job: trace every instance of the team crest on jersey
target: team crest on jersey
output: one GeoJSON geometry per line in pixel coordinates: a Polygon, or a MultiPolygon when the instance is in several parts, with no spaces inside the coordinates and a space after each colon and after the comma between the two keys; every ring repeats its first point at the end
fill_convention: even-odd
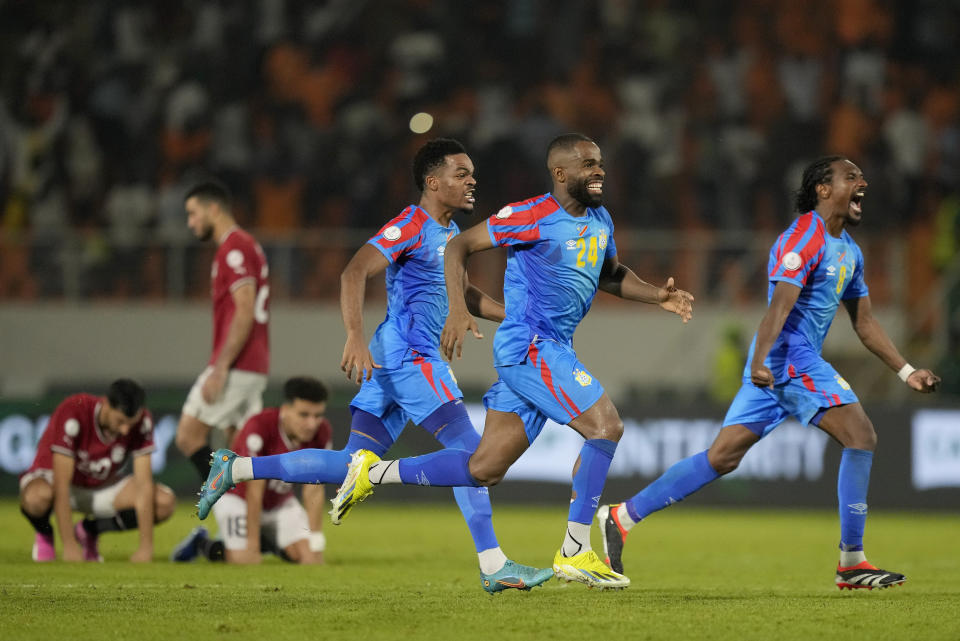
{"type": "Polygon", "coordinates": [[[506,206],[499,210],[495,216],[498,219],[505,219],[509,217],[513,213],[512,206],[506,206]]]}
{"type": "Polygon", "coordinates": [[[602,251],[607,247],[608,239],[606,232],[601,232],[598,242],[599,247],[602,251]]]}
{"type": "Polygon", "coordinates": [[[592,382],[592,378],[586,371],[579,369],[575,369],[573,373],[575,380],[583,387],[589,386],[592,382]]]}
{"type": "Polygon", "coordinates": [[[847,381],[840,375],[836,373],[835,378],[838,384],[842,389],[850,391],[851,387],[847,381]]]}
{"type": "Polygon", "coordinates": [[[228,266],[237,274],[245,274],[244,259],[243,253],[237,249],[233,249],[228,252],[225,259],[228,266]]]}
{"type": "Polygon", "coordinates": [[[391,225],[383,231],[383,238],[389,241],[394,241],[398,240],[401,236],[401,231],[399,227],[395,225],[391,225]]]}
{"type": "Polygon", "coordinates": [[[802,260],[799,254],[791,251],[783,255],[782,264],[786,271],[794,271],[800,268],[802,264],[802,260]]]}
{"type": "Polygon", "coordinates": [[[113,462],[117,464],[123,461],[126,451],[124,447],[120,445],[117,445],[112,448],[110,457],[113,462]]]}

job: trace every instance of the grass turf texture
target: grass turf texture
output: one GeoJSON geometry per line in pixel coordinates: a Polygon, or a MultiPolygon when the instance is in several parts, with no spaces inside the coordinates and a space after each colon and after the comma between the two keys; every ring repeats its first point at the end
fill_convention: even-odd
{"type": "MultiPolygon", "coordinates": [[[[105,564],[34,564],[29,557],[33,533],[12,500],[0,501],[0,519],[7,533],[0,540],[0,639],[128,639],[279,640],[306,639],[617,639],[808,639],[813,638],[960,639],[960,556],[955,550],[960,517],[946,514],[871,513],[868,523],[868,557],[879,566],[907,574],[907,586],[878,590],[838,591],[833,583],[838,525],[833,511],[735,511],[678,507],[654,516],[631,533],[624,559],[632,584],[627,590],[601,592],[555,580],[528,593],[510,591],[492,597],[481,590],[471,541],[453,504],[401,504],[373,499],[356,510],[341,527],[328,526],[327,565],[300,568],[270,558],[261,566],[233,567],[201,561],[183,565],[165,561],[170,549],[198,522],[184,503],[172,520],[156,528],[156,563],[135,566],[125,560],[136,547],[136,533],[106,534],[100,541],[105,564]]],[[[516,561],[548,567],[562,537],[566,514],[563,507],[531,508],[495,506],[495,522],[503,549],[516,561]]],[[[594,548],[603,550],[594,527],[594,548]]]]}

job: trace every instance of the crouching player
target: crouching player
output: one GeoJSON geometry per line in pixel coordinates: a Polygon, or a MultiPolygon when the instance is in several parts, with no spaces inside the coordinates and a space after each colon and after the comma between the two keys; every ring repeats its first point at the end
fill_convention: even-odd
{"type": "MultiPolygon", "coordinates": [[[[323,485],[303,484],[303,506],[294,495],[293,486],[285,481],[260,479],[242,483],[230,489],[212,508],[223,541],[212,540],[204,527],[198,527],[175,549],[171,558],[175,561],[190,561],[199,555],[212,560],[225,560],[229,563],[260,563],[262,551],[274,552],[286,560],[304,564],[322,563],[325,541],[322,529],[322,516],[325,497],[323,485]]],[[[234,439],[232,447],[239,456],[250,457],[282,454],[304,448],[327,449],[332,448],[332,427],[324,416],[328,392],[323,383],[313,378],[295,376],[284,384],[284,402],[280,408],[270,408],[251,417],[234,439]]],[[[211,483],[225,482],[222,478],[214,478],[211,483]]]]}
{"type": "Polygon", "coordinates": [[[54,513],[63,548],[62,559],[69,561],[102,561],[98,548],[98,536],[104,532],[139,528],[139,545],[129,560],[137,562],[151,561],[153,553],[153,525],[170,517],[175,507],[175,496],[168,487],[153,482],[150,454],[154,451],[152,416],[144,406],[145,394],[140,385],[129,379],[118,379],[111,384],[105,398],[83,393],[69,396],[54,411],[39,442],[33,464],[20,478],[21,511],[36,530],[32,556],[35,561],[53,561],[56,557],[50,514],[54,513]],[[132,457],[133,474],[121,476],[121,470],[132,457]],[[86,517],[73,525],[72,514],[76,509],[86,517]]]}

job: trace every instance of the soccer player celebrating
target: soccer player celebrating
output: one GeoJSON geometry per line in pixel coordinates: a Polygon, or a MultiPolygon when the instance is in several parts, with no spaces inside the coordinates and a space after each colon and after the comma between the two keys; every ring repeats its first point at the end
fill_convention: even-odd
{"type": "Polygon", "coordinates": [[[208,474],[211,450],[208,444],[211,428],[224,429],[229,443],[234,430],[248,418],[262,409],[262,393],[266,386],[269,361],[268,330],[269,310],[268,266],[263,250],[251,235],[238,227],[231,213],[231,196],[225,187],[215,182],[204,182],[193,187],[186,195],[185,202],[189,227],[198,239],[205,241],[214,239],[218,246],[211,270],[211,291],[213,302],[213,350],[207,367],[199,376],[189,393],[183,408],[175,439],[176,447],[192,461],[202,479],[208,474]]]}
{"type": "MultiPolygon", "coordinates": [[[[362,449],[383,454],[391,447],[409,420],[423,427],[446,447],[474,451],[480,439],[463,406],[461,393],[450,368],[440,357],[440,334],[448,307],[444,278],[444,253],[450,240],[460,232],[452,217],[456,211],[473,211],[476,185],[473,162],[458,141],[440,138],[428,142],[419,149],[413,161],[413,178],[421,194],[418,205],[410,205],[390,221],[355,254],[341,275],[341,310],[347,334],[341,365],[348,378],[362,385],[351,403],[352,421],[348,444],[340,451],[306,450],[284,455],[252,458],[238,457],[227,449],[216,452],[207,482],[202,486],[198,514],[202,520],[227,486],[251,479],[279,479],[289,482],[343,482],[352,452],[362,449]],[[368,345],[363,341],[362,310],[367,279],[385,270],[388,299],[387,314],[368,345]]],[[[527,590],[548,580],[553,572],[517,564],[506,557],[494,535],[488,491],[484,488],[455,488],[454,494],[472,535],[479,560],[482,587],[491,593],[513,588],[527,590]]],[[[504,307],[468,283],[464,274],[457,294],[468,312],[497,322],[504,318],[504,307]]]]}
{"type": "Polygon", "coordinates": [[[54,411],[38,444],[35,458],[31,466],[20,478],[21,511],[36,530],[32,556],[35,561],[53,561],[56,557],[50,514],[54,513],[63,548],[62,559],[69,561],[103,561],[97,548],[100,533],[139,528],[140,544],[129,560],[143,562],[152,560],[154,524],[170,518],[175,506],[175,496],[168,487],[153,482],[150,454],[154,451],[152,416],[144,406],[145,393],[137,383],[128,379],[118,379],[111,384],[105,397],[83,394],[68,396],[54,411]],[[133,475],[120,476],[121,469],[132,457],[133,475]],[[74,525],[71,518],[74,510],[84,513],[86,517],[74,525]]]}
{"type": "Polygon", "coordinates": [[[500,246],[509,247],[504,285],[506,317],[494,337],[494,365],[500,377],[483,398],[487,411],[484,433],[475,452],[462,448],[396,461],[381,461],[375,452],[359,451],[353,455],[347,477],[334,501],[333,519],[335,524],[380,483],[416,484],[424,477],[434,486],[488,486],[496,484],[542,430],[547,418],[569,425],[586,439],[573,471],[573,490],[566,533],[552,565],[557,577],[601,588],[621,588],[629,585],[629,578],[608,569],[590,547],[590,527],[623,426],[617,411],[601,385],[578,359],[572,347],[572,334],[590,307],[598,288],[620,297],[658,305],[688,321],[692,313],[692,295],[675,288],[671,277],[663,288],[646,283],[618,261],[611,217],[601,204],[605,172],[599,147],[581,134],[565,134],[550,142],[546,162],[553,181],[552,192],[504,207],[496,214],[451,241],[447,247],[445,271],[450,311],[440,340],[446,357],[461,356],[463,338],[468,330],[479,338],[478,327],[464,304],[463,287],[466,261],[469,254],[500,246]]]}
{"type": "Polygon", "coordinates": [[[680,461],[635,496],[621,504],[600,507],[597,516],[610,566],[622,572],[622,550],[628,531],[643,518],[686,497],[721,476],[734,470],[749,449],[791,415],[826,432],[843,447],[838,482],[840,529],[840,557],[834,582],[842,589],[885,587],[904,583],[904,575],[876,568],[866,560],[862,544],[867,512],[867,490],[877,434],[849,384],[821,357],[822,345],[840,302],[845,305],[858,338],[912,389],[926,393],[935,391],[940,380],[930,369],[916,369],[907,363],[874,317],[864,275],[863,254],[846,228],[859,225],[867,182],[858,166],[842,156],[827,156],[805,167],[795,204],[800,216],[779,237],[771,249],[768,265],[768,307],[752,343],[743,374],[743,384],[727,412],[722,429],[708,450],[680,461]]]}
{"type": "MultiPolygon", "coordinates": [[[[205,528],[197,527],[174,551],[170,559],[177,561],[188,561],[200,554],[211,560],[224,559],[229,563],[260,563],[262,545],[287,560],[302,564],[322,563],[325,541],[322,526],[324,495],[323,485],[303,485],[303,506],[297,499],[290,484],[279,480],[253,480],[233,487],[212,508],[224,541],[211,541],[205,528]]],[[[328,392],[321,381],[307,377],[293,377],[284,384],[284,403],[278,408],[271,408],[251,417],[234,439],[233,447],[238,456],[247,457],[276,455],[298,451],[304,448],[330,449],[332,445],[332,427],[324,416],[328,392]]],[[[209,484],[214,488],[223,480],[214,478],[209,484]]]]}

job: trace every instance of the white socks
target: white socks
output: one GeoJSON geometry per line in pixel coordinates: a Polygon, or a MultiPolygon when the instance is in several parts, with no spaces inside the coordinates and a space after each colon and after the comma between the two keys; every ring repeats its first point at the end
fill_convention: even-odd
{"type": "Polygon", "coordinates": [[[503,568],[507,560],[507,558],[499,546],[482,551],[478,553],[480,571],[485,574],[492,574],[503,568]]]}
{"type": "Polygon", "coordinates": [[[561,548],[561,552],[564,557],[570,557],[575,556],[580,553],[592,549],[590,541],[590,532],[591,524],[584,524],[576,522],[568,521],[568,525],[563,543],[561,548]]]}
{"type": "Polygon", "coordinates": [[[247,481],[254,479],[252,465],[252,458],[248,457],[238,457],[233,460],[231,468],[231,475],[234,484],[247,481]]]}
{"type": "Polygon", "coordinates": [[[857,551],[840,551],[840,566],[845,568],[857,565],[862,562],[866,561],[865,553],[861,550],[857,551]]]}
{"type": "Polygon", "coordinates": [[[616,509],[616,518],[619,522],[620,525],[624,530],[628,531],[637,524],[630,516],[625,503],[621,503],[616,509]]]}

